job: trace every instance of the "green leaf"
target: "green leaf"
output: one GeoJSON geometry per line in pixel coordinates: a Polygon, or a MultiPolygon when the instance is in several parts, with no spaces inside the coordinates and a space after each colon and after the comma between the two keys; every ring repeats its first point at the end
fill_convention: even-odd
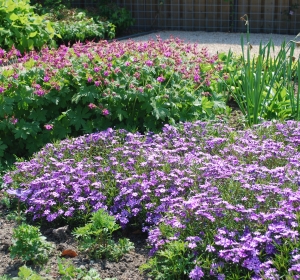
{"type": "Polygon", "coordinates": [[[78,131],[80,128],[85,126],[85,119],[87,119],[91,116],[91,112],[90,112],[88,107],[87,106],[83,107],[80,106],[76,107],[76,110],[70,110],[67,112],[67,116],[68,116],[70,121],[70,125],[74,125],[76,130],[78,131]]]}
{"type": "Polygon", "coordinates": [[[1,158],[4,154],[5,149],[8,147],[7,145],[3,143],[4,142],[0,140],[0,156],[1,158]]]}
{"type": "Polygon", "coordinates": [[[128,113],[120,108],[119,106],[116,111],[116,113],[120,122],[124,120],[124,118],[128,118],[128,113]]]}
{"type": "Polygon", "coordinates": [[[14,99],[12,98],[7,97],[3,98],[3,100],[0,105],[0,118],[4,118],[5,115],[11,115],[13,113],[13,109],[14,99]]]}
{"type": "Polygon", "coordinates": [[[33,32],[32,32],[27,36],[30,38],[35,37],[37,35],[37,31],[33,32]]]}
{"type": "Polygon", "coordinates": [[[19,16],[14,13],[12,13],[9,17],[10,20],[15,21],[20,18],[19,17],[19,16]]]}

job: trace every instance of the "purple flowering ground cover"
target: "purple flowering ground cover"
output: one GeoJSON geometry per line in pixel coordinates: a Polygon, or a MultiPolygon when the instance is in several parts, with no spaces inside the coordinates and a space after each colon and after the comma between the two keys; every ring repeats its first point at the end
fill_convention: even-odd
{"type": "Polygon", "coordinates": [[[112,129],[47,145],[30,160],[16,163],[16,168],[5,175],[4,180],[7,189],[21,188],[21,199],[26,205],[27,213],[35,220],[44,220],[50,223],[78,223],[86,221],[92,211],[104,208],[115,217],[123,228],[134,225],[147,232],[152,257],[141,269],[156,279],[300,279],[299,224],[300,190],[300,157],[299,153],[300,133],[300,124],[294,121],[280,122],[267,122],[242,131],[236,131],[222,123],[197,122],[191,123],[182,123],[177,126],[165,125],[161,134],[149,133],[145,135],[112,129]]]}

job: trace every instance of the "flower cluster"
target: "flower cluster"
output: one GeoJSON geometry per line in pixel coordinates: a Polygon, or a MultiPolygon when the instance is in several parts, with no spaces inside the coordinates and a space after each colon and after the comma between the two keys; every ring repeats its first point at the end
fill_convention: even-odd
{"type": "MultiPolygon", "coordinates": [[[[27,190],[26,204],[28,205],[27,212],[33,214],[34,219],[43,218],[52,221],[61,217],[75,219],[78,215],[103,208],[108,210],[124,228],[133,220],[140,223],[144,230],[149,232],[148,242],[152,247],[153,256],[172,242],[178,240],[183,241],[194,257],[197,264],[190,274],[190,279],[199,279],[203,276],[214,276],[220,279],[238,265],[240,276],[250,273],[256,279],[269,275],[279,275],[279,269],[276,265],[275,257],[285,240],[292,240],[296,244],[299,237],[300,171],[300,125],[296,122],[276,123],[269,122],[255,126],[253,130],[235,131],[223,124],[212,124],[198,121],[193,123],[183,123],[177,126],[165,125],[161,134],[149,133],[145,135],[118,130],[109,129],[105,131],[63,141],[59,144],[48,144],[29,161],[16,163],[17,168],[4,176],[4,180],[8,187],[14,183],[27,190]],[[206,254],[206,266],[202,266],[206,254]]],[[[289,268],[291,275],[298,270],[298,252],[293,252],[289,268]]]]}

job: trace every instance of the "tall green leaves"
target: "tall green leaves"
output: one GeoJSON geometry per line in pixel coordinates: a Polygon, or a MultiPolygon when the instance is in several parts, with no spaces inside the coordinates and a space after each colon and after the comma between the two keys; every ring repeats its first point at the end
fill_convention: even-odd
{"type": "Polygon", "coordinates": [[[298,67],[300,62],[295,63],[294,60],[295,41],[291,41],[286,44],[284,41],[279,52],[274,58],[271,54],[274,49],[274,45],[271,40],[265,45],[260,44],[258,57],[251,55],[251,48],[249,34],[249,24],[247,16],[245,14],[244,19],[247,25],[247,42],[245,47],[244,36],[241,37],[242,56],[240,66],[233,67],[229,65],[234,61],[233,54],[230,52],[228,56],[231,58],[227,60],[227,69],[230,69],[230,78],[227,83],[228,88],[241,110],[246,117],[249,125],[257,124],[263,120],[278,119],[282,120],[291,119],[299,119],[299,94],[295,93],[295,76],[300,74],[298,67]]]}

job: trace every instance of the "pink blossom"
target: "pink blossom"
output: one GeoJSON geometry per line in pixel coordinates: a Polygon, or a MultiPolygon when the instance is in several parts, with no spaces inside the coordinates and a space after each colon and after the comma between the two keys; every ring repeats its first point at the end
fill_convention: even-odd
{"type": "Polygon", "coordinates": [[[3,93],[5,89],[5,88],[0,86],[0,93],[3,93]]]}
{"type": "Polygon", "coordinates": [[[101,81],[95,81],[95,86],[97,86],[98,87],[101,83],[101,81]]]}
{"type": "Polygon", "coordinates": [[[44,75],[43,81],[45,82],[49,82],[50,78],[50,77],[46,75],[45,77],[44,75]]]}
{"type": "Polygon", "coordinates": [[[18,119],[13,116],[12,117],[10,120],[10,121],[14,126],[18,121],[18,119]]]}
{"type": "Polygon", "coordinates": [[[52,130],[53,129],[53,125],[51,124],[45,124],[44,127],[46,130],[52,130]]]}
{"type": "Polygon", "coordinates": [[[150,67],[151,65],[152,67],[153,63],[151,60],[147,60],[145,63],[146,65],[150,67]]]}
{"type": "Polygon", "coordinates": [[[157,79],[157,81],[161,83],[165,81],[165,78],[163,76],[159,76],[157,79]]]}
{"type": "Polygon", "coordinates": [[[95,104],[91,103],[87,106],[91,109],[97,108],[97,106],[95,104]]]}
{"type": "Polygon", "coordinates": [[[100,71],[100,68],[98,67],[94,67],[94,72],[96,72],[96,73],[100,71]]]}
{"type": "Polygon", "coordinates": [[[105,116],[109,115],[110,114],[109,110],[105,108],[105,109],[102,110],[102,114],[105,116]]]}

